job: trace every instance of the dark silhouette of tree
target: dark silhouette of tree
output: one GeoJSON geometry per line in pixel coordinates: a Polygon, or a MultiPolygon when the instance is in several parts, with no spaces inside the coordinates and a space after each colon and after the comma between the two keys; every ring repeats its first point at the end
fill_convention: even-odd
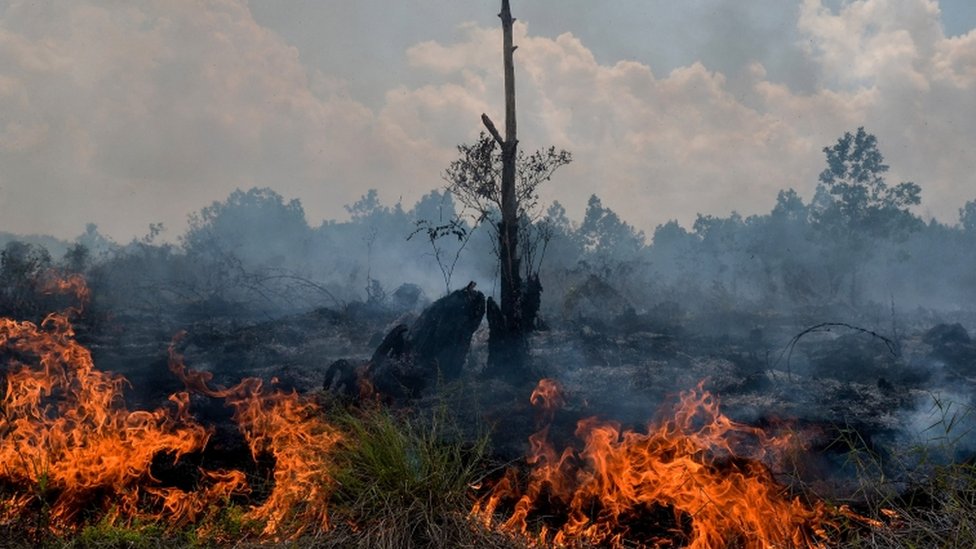
{"type": "Polygon", "coordinates": [[[43,276],[52,268],[52,260],[47,248],[15,240],[7,243],[0,254],[0,314],[14,318],[35,320],[41,309],[38,305],[42,294],[43,276]]]}
{"type": "Polygon", "coordinates": [[[90,266],[92,261],[91,252],[89,248],[83,244],[75,242],[65,253],[61,262],[63,270],[69,273],[75,273],[82,274],[86,272],[90,266]]]}
{"type": "Polygon", "coordinates": [[[285,301],[295,279],[291,262],[299,262],[306,257],[311,234],[301,203],[297,199],[286,202],[281,195],[268,188],[252,188],[247,191],[235,190],[224,202],[215,202],[189,217],[189,229],[181,239],[187,257],[198,264],[196,280],[188,282],[194,292],[215,303],[247,303],[260,301],[271,307],[285,301]]]}
{"type": "Polygon", "coordinates": [[[376,189],[369,189],[366,194],[361,196],[356,202],[351,205],[344,206],[344,208],[350,215],[352,219],[357,221],[388,212],[388,208],[383,206],[378,197],[378,193],[376,189]]]}
{"type": "Polygon", "coordinates": [[[473,230],[469,227],[464,219],[457,215],[450,192],[441,194],[434,191],[423,197],[413,210],[415,230],[407,237],[408,241],[418,235],[424,235],[431,249],[430,253],[439,268],[445,285],[445,295],[451,293],[451,282],[462,253],[473,234],[473,230]],[[449,240],[453,246],[445,246],[445,239],[449,240]]]}
{"type": "Polygon", "coordinates": [[[887,184],[883,176],[889,168],[877,146],[877,138],[860,127],[854,135],[847,131],[833,147],[823,148],[828,166],[819,176],[819,184],[813,206],[813,220],[823,228],[839,233],[856,233],[885,238],[902,235],[918,226],[918,219],[911,214],[908,207],[920,204],[920,186],[911,182],[903,182],[891,187],[887,184]]]}
{"type": "Polygon", "coordinates": [[[268,188],[252,188],[247,191],[235,190],[224,202],[215,202],[189,217],[189,229],[182,239],[183,246],[190,255],[235,255],[249,263],[272,264],[287,255],[298,257],[309,230],[301,204],[297,199],[285,202],[282,196],[268,188]]]}
{"type": "MultiPolygon", "coordinates": [[[[553,233],[552,218],[543,214],[538,191],[540,185],[549,180],[557,169],[571,162],[571,153],[551,147],[528,155],[521,151],[516,155],[515,188],[517,223],[514,234],[518,235],[514,265],[519,269],[513,274],[517,280],[536,278],[545,247],[553,233]]],[[[503,229],[501,184],[503,169],[502,154],[493,138],[482,133],[477,143],[458,145],[458,159],[452,162],[444,173],[447,189],[471,215],[474,227],[484,224],[492,231],[498,244],[495,251],[501,259],[502,241],[505,235],[503,229]]],[[[453,221],[443,225],[445,234],[453,236],[460,223],[453,221]]],[[[528,325],[532,326],[532,318],[526,318],[528,325]]]]}
{"type": "Polygon", "coordinates": [[[584,260],[594,268],[600,276],[609,277],[614,265],[632,260],[645,244],[644,232],[635,230],[632,226],[620,219],[619,215],[603,205],[601,200],[596,195],[592,195],[588,201],[583,220],[578,229],[576,234],[582,249],[584,260]]]}
{"type": "Polygon", "coordinates": [[[776,203],[770,215],[776,221],[793,224],[798,223],[805,223],[808,216],[808,208],[793,188],[786,190],[780,190],[777,196],[776,203]]]}
{"type": "Polygon", "coordinates": [[[976,233],[976,200],[966,201],[964,206],[959,211],[959,217],[960,223],[963,229],[968,232],[976,233]]]}

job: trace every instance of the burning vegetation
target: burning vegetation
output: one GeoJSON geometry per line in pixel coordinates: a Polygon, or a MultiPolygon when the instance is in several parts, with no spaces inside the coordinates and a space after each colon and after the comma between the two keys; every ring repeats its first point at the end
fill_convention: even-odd
{"type": "Polygon", "coordinates": [[[556,201],[544,212],[538,188],[573,158],[567,150],[522,151],[516,133],[514,18],[508,0],[502,0],[505,132],[483,113],[484,134],[445,169],[445,188],[424,196],[412,210],[383,206],[373,190],[348,207],[351,220],[310,227],[299,200],[288,201],[269,188],[238,191],[192,215],[179,245],[158,242],[162,224],[151,224],[148,236],[119,247],[90,224],[57,264],[45,246],[6,238],[0,261],[0,545],[118,547],[285,544],[367,548],[456,547],[617,547],[718,549],[976,547],[976,440],[972,435],[976,367],[974,290],[976,201],[966,202],[954,227],[915,216],[922,188],[911,181],[889,185],[877,139],[861,127],[824,149],[827,165],[808,204],[793,189],[781,191],[769,215],[698,216],[690,232],[673,220],[656,227],[651,242],[593,195],[579,224],[556,201]],[[642,429],[649,407],[691,386],[642,429]],[[804,428],[792,428],[773,417],[794,417],[804,428]],[[431,303],[424,291],[445,292],[431,303]]]}
{"type": "MultiPolygon", "coordinates": [[[[83,317],[90,293],[83,277],[47,275],[39,286],[47,295],[72,302],[38,323],[0,318],[0,347],[5,377],[0,423],[0,527],[32,544],[115,531],[159,537],[160,543],[269,544],[293,541],[338,547],[581,547],[802,548],[900,546],[880,543],[910,532],[915,540],[943,539],[947,525],[937,523],[956,509],[970,509],[972,470],[962,466],[943,468],[911,485],[912,500],[893,494],[827,503],[790,471],[810,453],[811,433],[776,421],[761,428],[733,419],[719,410],[719,400],[700,382],[640,430],[577,413],[588,406],[550,377],[537,382],[528,399],[532,410],[509,404],[511,418],[525,418],[534,425],[524,458],[502,467],[493,464],[506,453],[484,432],[476,433],[453,418],[459,409],[425,400],[430,393],[398,394],[298,394],[252,376],[224,388],[211,372],[190,369],[184,356],[193,334],[180,332],[167,346],[168,374],[181,386],[153,410],[133,410],[126,404],[129,382],[122,376],[97,369],[91,352],[79,342],[72,320],[83,317]],[[202,411],[210,401],[225,403],[241,443],[239,452],[216,457],[228,429],[202,411]]],[[[357,390],[370,385],[368,375],[382,375],[392,387],[405,366],[415,365],[435,376],[418,342],[436,346],[437,337],[423,329],[456,307],[467,311],[469,288],[430,307],[413,328],[398,326],[391,333],[404,334],[402,354],[388,353],[354,368],[357,390]]]]}
{"type": "MultiPolygon", "coordinates": [[[[189,392],[226,401],[255,461],[266,455],[274,462],[269,488],[261,501],[248,504],[242,518],[255,524],[262,539],[294,538],[330,530],[329,507],[336,488],[335,450],[343,437],[314,402],[297,394],[267,389],[261,379],[249,378],[230,388],[211,388],[211,374],[188,369],[174,341],[170,348],[169,368],[187,388],[168,397],[168,406],[149,411],[126,409],[123,396],[124,377],[96,370],[91,353],[77,342],[69,317],[80,313],[88,294],[83,280],[76,276],[49,282],[48,291],[72,292],[79,305],[47,316],[41,324],[0,319],[0,344],[8,364],[0,423],[3,495],[1,520],[8,525],[30,515],[45,515],[45,522],[36,526],[63,533],[93,520],[125,526],[145,520],[180,527],[212,519],[220,508],[253,492],[244,470],[199,467],[192,487],[166,486],[152,472],[161,459],[175,464],[190,455],[204,452],[213,431],[192,418],[189,392]]],[[[683,395],[673,417],[652,425],[645,435],[590,418],[579,421],[576,434],[584,443],[582,450],[556,451],[548,439],[548,425],[530,438],[529,475],[523,488],[514,469],[494,485],[489,496],[477,504],[472,514],[488,529],[495,528],[495,514],[508,503],[514,511],[497,529],[530,536],[529,519],[541,513],[562,515],[561,524],[541,524],[536,537],[541,545],[562,545],[584,542],[615,545],[641,538],[646,545],[673,544],[701,548],[741,545],[746,547],[811,546],[826,537],[823,505],[806,506],[774,481],[767,465],[788,439],[769,437],[761,430],[733,422],[719,412],[716,399],[700,388],[683,395]]],[[[550,420],[564,398],[556,382],[544,378],[530,397],[550,420]]]]}
{"type": "MultiPolygon", "coordinates": [[[[0,318],[0,345],[8,368],[0,418],[0,482],[3,488],[0,520],[9,524],[33,515],[46,517],[41,527],[60,533],[95,519],[112,524],[132,524],[138,521],[160,522],[177,527],[193,524],[252,491],[244,471],[198,468],[196,485],[189,489],[163,485],[152,472],[161,459],[173,466],[188,455],[204,452],[213,430],[195,421],[190,412],[190,394],[186,390],[169,395],[169,406],[147,411],[126,409],[123,396],[124,377],[96,370],[90,352],[77,343],[69,316],[79,313],[89,294],[83,280],[76,276],[50,282],[50,291],[73,292],[80,305],[47,316],[41,324],[0,318]]],[[[187,389],[227,402],[255,460],[268,453],[274,461],[273,486],[262,503],[250,506],[242,517],[261,524],[261,535],[271,538],[300,536],[306,531],[328,530],[328,502],[333,486],[329,461],[340,434],[323,420],[316,404],[296,394],[266,389],[261,380],[251,377],[228,389],[210,389],[207,375],[186,369],[175,349],[171,354],[171,368],[187,385],[187,389]]]]}
{"type": "MultiPolygon", "coordinates": [[[[719,412],[717,400],[700,386],[683,394],[671,415],[648,425],[646,433],[623,429],[617,424],[589,418],[578,421],[575,434],[582,442],[582,449],[568,447],[558,452],[550,441],[548,425],[530,438],[529,475],[524,481],[513,468],[472,511],[489,528],[501,506],[512,508],[507,518],[498,527],[537,540],[540,545],[569,546],[585,543],[604,546],[688,547],[699,549],[722,547],[766,548],[779,547],[822,547],[829,539],[827,528],[832,527],[823,503],[805,504],[774,479],[770,467],[778,465],[784,449],[796,443],[790,436],[770,437],[760,429],[734,422],[719,412]]],[[[530,399],[550,417],[563,398],[557,383],[543,378],[530,399]]]]}

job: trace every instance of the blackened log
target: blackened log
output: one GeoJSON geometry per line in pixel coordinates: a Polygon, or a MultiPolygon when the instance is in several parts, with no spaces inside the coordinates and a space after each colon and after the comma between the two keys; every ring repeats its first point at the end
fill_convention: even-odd
{"type": "Polygon", "coordinates": [[[471,337],[480,324],[485,312],[485,296],[470,285],[438,300],[423,312],[411,327],[407,336],[414,361],[434,373],[439,369],[441,374],[447,379],[454,379],[460,375],[470,348],[471,337]]]}
{"type": "Polygon", "coordinates": [[[389,359],[400,359],[409,352],[409,344],[406,338],[408,327],[403,324],[399,324],[390,331],[384,338],[373,354],[371,360],[374,366],[380,365],[384,363],[389,359]]]}
{"type": "Polygon", "coordinates": [[[381,393],[396,398],[412,398],[418,396],[430,382],[439,378],[450,380],[458,377],[461,373],[469,351],[472,336],[485,314],[485,296],[474,289],[473,283],[436,301],[423,311],[408,329],[405,325],[398,325],[389,332],[374,353],[368,371],[373,386],[381,393]]]}

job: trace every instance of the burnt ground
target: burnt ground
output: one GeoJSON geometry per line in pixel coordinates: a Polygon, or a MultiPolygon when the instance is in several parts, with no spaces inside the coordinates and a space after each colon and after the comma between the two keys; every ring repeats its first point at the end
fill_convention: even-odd
{"type": "MultiPolygon", "coordinates": [[[[578,317],[533,335],[531,343],[536,377],[553,377],[562,383],[568,395],[566,406],[555,417],[552,437],[569,441],[577,418],[597,415],[639,429],[684,391],[701,383],[721,400],[722,410],[732,418],[760,426],[788,423],[806,439],[810,452],[794,473],[822,496],[852,498],[857,488],[849,454],[852,439],[881,456],[903,455],[922,441],[936,446],[951,439],[950,459],[969,459],[973,454],[966,432],[976,381],[976,346],[968,336],[974,318],[919,314],[914,322],[872,333],[841,326],[826,327],[793,339],[809,325],[777,317],[752,316],[707,323],[688,318],[663,322],[628,312],[615,318],[598,320],[578,317]],[[955,413],[959,423],[946,435],[947,406],[950,421],[955,413]]],[[[324,308],[274,319],[244,321],[221,317],[182,322],[175,318],[115,317],[101,323],[96,333],[81,331],[80,340],[91,348],[98,368],[123,374],[131,381],[126,397],[131,408],[154,408],[182,386],[167,368],[167,349],[175,333],[186,332],[179,344],[189,368],[212,372],[217,385],[232,385],[244,377],[276,378],[278,387],[303,393],[320,393],[327,368],[337,359],[368,359],[386,331],[418,312],[355,305],[340,311],[324,308]]],[[[397,405],[422,409],[449,402],[471,436],[490,428],[494,455],[501,461],[517,459],[527,450],[526,438],[539,427],[538,413],[527,401],[535,383],[515,385],[481,376],[487,357],[487,328],[484,324],[475,333],[465,371],[459,380],[438,385],[419,399],[397,405]]],[[[191,409],[203,422],[217,424],[216,442],[235,439],[229,410],[220,402],[196,396],[191,409]]]]}

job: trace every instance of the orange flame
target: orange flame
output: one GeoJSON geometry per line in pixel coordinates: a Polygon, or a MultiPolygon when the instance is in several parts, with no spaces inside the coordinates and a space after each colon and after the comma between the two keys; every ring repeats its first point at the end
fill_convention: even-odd
{"type": "Polygon", "coordinates": [[[225,399],[236,410],[234,415],[255,459],[265,452],[275,457],[274,486],[266,501],[248,512],[245,518],[260,520],[266,524],[263,534],[273,536],[281,534],[281,528],[286,522],[290,525],[288,538],[296,538],[309,529],[327,530],[329,526],[327,510],[333,484],[331,456],[335,445],[340,439],[339,432],[322,419],[318,406],[294,393],[287,393],[277,390],[270,393],[263,391],[263,382],[257,378],[246,378],[237,385],[229,388],[213,389],[208,385],[213,376],[208,372],[197,372],[187,369],[180,354],[170,345],[170,368],[190,389],[212,397],[225,399]]]}
{"type": "Polygon", "coordinates": [[[544,378],[538,382],[536,387],[531,394],[530,399],[531,404],[540,408],[543,412],[548,421],[552,420],[556,411],[561,408],[565,403],[562,387],[555,380],[544,378]]]}
{"type": "MultiPolygon", "coordinates": [[[[170,406],[152,411],[129,411],[123,406],[124,377],[96,370],[90,352],[76,342],[69,316],[80,312],[89,295],[81,276],[52,281],[45,287],[51,292],[74,294],[80,305],[48,316],[40,325],[0,318],[0,349],[7,372],[5,390],[0,401],[0,484],[7,488],[0,496],[0,524],[10,524],[28,510],[49,507],[52,529],[61,530],[80,524],[86,513],[95,511],[111,523],[140,519],[161,520],[176,527],[193,521],[230,497],[250,491],[242,471],[202,471],[196,490],[189,491],[161,485],[151,474],[152,462],[159,456],[172,456],[174,462],[190,453],[203,451],[212,432],[189,417],[189,394],[181,391],[169,397],[170,406]]],[[[326,504],[331,484],[328,459],[339,434],[323,420],[317,406],[293,393],[265,392],[261,380],[250,378],[229,389],[215,391],[206,387],[207,375],[186,371],[178,354],[171,352],[173,370],[182,375],[189,388],[227,399],[255,458],[265,452],[275,457],[274,486],[264,503],[250,507],[246,517],[263,522],[263,535],[278,536],[287,522],[292,537],[311,529],[327,529],[326,504]]]]}
{"type": "MultiPolygon", "coordinates": [[[[700,386],[683,394],[672,418],[649,425],[646,433],[620,429],[620,425],[591,418],[579,420],[575,434],[584,443],[581,450],[568,448],[558,453],[548,440],[546,428],[530,439],[529,463],[533,465],[526,483],[519,483],[518,472],[510,471],[473,510],[473,515],[490,528],[501,505],[513,505],[511,515],[498,526],[506,531],[532,537],[543,546],[567,546],[582,542],[616,546],[659,546],[674,543],[697,549],[739,546],[751,549],[782,547],[821,547],[828,525],[823,504],[808,505],[790,496],[774,479],[767,464],[789,440],[767,436],[762,430],[733,421],[719,412],[717,400],[700,386]],[[560,524],[543,524],[534,536],[529,519],[544,512],[557,512],[564,517],[560,524]],[[654,528],[638,523],[663,512],[671,515],[671,526],[654,528]]],[[[543,380],[533,394],[533,403],[552,403],[541,395],[552,395],[553,381],[543,380]]]]}
{"type": "MultiPolygon", "coordinates": [[[[34,488],[32,496],[12,496],[3,500],[1,520],[8,521],[35,503],[50,504],[53,526],[60,527],[74,522],[79,512],[91,504],[102,505],[104,511],[114,502],[115,513],[135,517],[144,515],[138,507],[147,491],[144,487],[154,485],[149,468],[156,454],[170,454],[176,460],[189,453],[202,450],[210,435],[207,430],[190,420],[187,411],[189,396],[184,392],[169,396],[173,407],[147,411],[127,411],[122,404],[123,377],[95,370],[90,352],[75,341],[73,328],[65,312],[48,315],[40,325],[0,318],[0,349],[9,356],[5,390],[0,406],[0,480],[9,485],[34,488]]],[[[201,501],[188,501],[173,518],[177,520],[190,519],[200,510],[201,501]]],[[[88,296],[76,279],[69,279],[51,288],[75,291],[81,299],[88,296]]],[[[167,490],[158,489],[155,494],[165,497],[167,490]]]]}

